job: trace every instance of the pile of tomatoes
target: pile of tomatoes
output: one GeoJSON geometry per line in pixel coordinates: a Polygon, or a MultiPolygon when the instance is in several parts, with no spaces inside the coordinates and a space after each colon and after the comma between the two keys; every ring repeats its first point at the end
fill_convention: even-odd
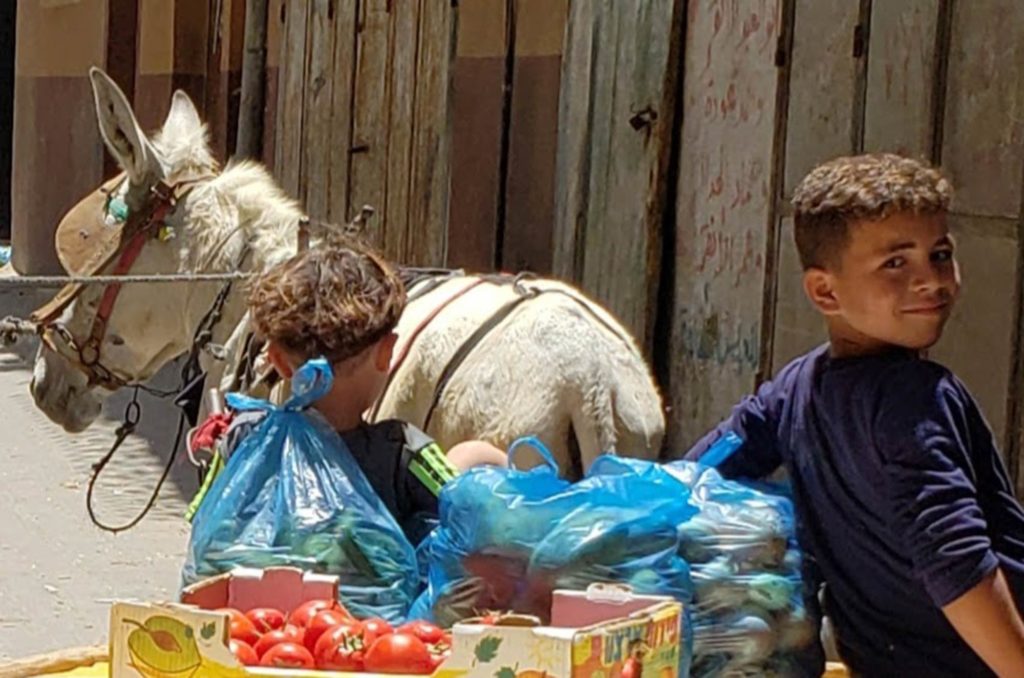
{"type": "Polygon", "coordinates": [[[310,600],[285,615],[281,610],[257,607],[244,613],[231,607],[221,610],[230,614],[230,649],[243,665],[251,665],[358,672],[362,671],[397,674],[432,674],[450,654],[451,637],[443,630],[428,622],[413,621],[395,629],[383,619],[356,620],[339,602],[332,600],[310,600]]]}

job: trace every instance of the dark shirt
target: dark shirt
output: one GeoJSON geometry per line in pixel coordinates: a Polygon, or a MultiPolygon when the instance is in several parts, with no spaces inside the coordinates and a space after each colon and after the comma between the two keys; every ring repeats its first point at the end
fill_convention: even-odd
{"type": "MultiPolygon", "coordinates": [[[[447,462],[434,440],[411,424],[396,420],[388,420],[364,425],[339,434],[372,486],[414,547],[436,526],[438,517],[438,499],[434,489],[424,482],[415,469],[441,465],[439,483],[454,475],[455,471],[447,462]]],[[[262,412],[242,412],[237,414],[220,449],[227,459],[244,437],[249,434],[264,415],[262,412]]]]}
{"type": "Polygon", "coordinates": [[[855,673],[870,676],[983,676],[992,674],[956,632],[941,610],[1001,566],[1020,610],[1024,591],[1024,517],[989,428],[968,389],[947,369],[902,350],[859,358],[831,358],[826,346],[797,359],[735,408],[731,416],[686,455],[695,460],[723,433],[732,429],[745,443],[718,467],[725,476],[761,478],[783,465],[790,477],[799,520],[798,539],[825,582],[825,606],[836,627],[841,656],[855,673]]]}

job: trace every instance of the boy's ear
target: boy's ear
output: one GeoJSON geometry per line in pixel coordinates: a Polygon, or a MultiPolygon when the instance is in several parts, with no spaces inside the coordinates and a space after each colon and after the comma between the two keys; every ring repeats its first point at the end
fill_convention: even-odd
{"type": "Polygon", "coordinates": [[[291,379],[294,374],[294,370],[289,357],[284,349],[275,342],[272,341],[268,343],[267,352],[267,358],[281,377],[285,379],[291,379]]]}
{"type": "Polygon", "coordinates": [[[397,341],[397,335],[393,332],[386,336],[378,343],[376,353],[374,357],[374,365],[377,370],[382,372],[386,372],[390,371],[391,361],[397,341]]]}
{"type": "Polygon", "coordinates": [[[803,287],[808,298],[818,311],[827,316],[839,314],[840,309],[838,300],[835,294],[833,276],[822,268],[808,268],[803,275],[803,287]]]}

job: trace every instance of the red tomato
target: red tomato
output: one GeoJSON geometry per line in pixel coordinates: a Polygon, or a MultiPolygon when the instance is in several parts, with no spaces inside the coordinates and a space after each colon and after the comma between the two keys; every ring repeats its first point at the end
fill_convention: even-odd
{"type": "Polygon", "coordinates": [[[242,664],[246,666],[254,666],[259,664],[259,657],[253,648],[246,642],[231,638],[229,641],[229,649],[242,664]]]}
{"type": "Polygon", "coordinates": [[[250,645],[255,645],[260,638],[260,634],[253,623],[242,613],[238,610],[233,608],[224,608],[218,611],[226,612],[230,615],[229,624],[229,637],[242,641],[250,645]]]}
{"type": "Polygon", "coordinates": [[[312,669],[316,667],[312,656],[307,649],[298,643],[290,642],[285,642],[276,645],[269,649],[262,657],[260,661],[260,666],[273,667],[305,668],[312,669]]]}
{"type": "Polygon", "coordinates": [[[624,664],[621,673],[621,678],[641,678],[642,672],[642,663],[635,657],[630,657],[624,664]]]}
{"type": "Polygon", "coordinates": [[[258,632],[263,633],[283,628],[285,624],[285,617],[282,611],[272,608],[254,608],[244,614],[251,621],[252,621],[258,632]]]}
{"type": "Polygon", "coordinates": [[[336,600],[315,599],[307,601],[290,612],[288,619],[288,623],[301,627],[305,627],[318,612],[329,609],[343,612],[346,616],[351,616],[345,608],[336,600]]]}
{"type": "Polygon", "coordinates": [[[407,633],[415,636],[428,645],[440,642],[444,638],[445,634],[443,630],[431,623],[424,621],[411,621],[399,627],[396,631],[398,633],[407,633]]]}
{"type": "Polygon", "coordinates": [[[376,638],[372,633],[366,630],[362,623],[354,620],[350,620],[329,629],[319,638],[314,649],[314,656],[317,668],[325,670],[348,671],[362,671],[364,667],[364,660],[366,651],[376,638]]]}
{"type": "Polygon", "coordinates": [[[420,640],[414,636],[407,634],[397,634],[393,633],[378,638],[370,648],[365,657],[365,670],[369,672],[409,674],[428,674],[433,672],[434,663],[427,646],[420,640]]]}
{"type": "Polygon", "coordinates": [[[364,627],[375,635],[375,637],[379,637],[394,633],[393,627],[386,621],[380,618],[371,618],[363,621],[364,627]]]}
{"type": "Polygon", "coordinates": [[[350,620],[349,616],[341,611],[337,610],[326,609],[319,612],[312,618],[305,629],[304,644],[310,652],[314,652],[317,640],[329,629],[350,620]]]}
{"type": "Polygon", "coordinates": [[[303,644],[304,636],[304,630],[287,624],[283,629],[271,631],[263,635],[255,645],[254,648],[258,656],[262,658],[269,649],[281,643],[289,642],[299,644],[303,644]]]}

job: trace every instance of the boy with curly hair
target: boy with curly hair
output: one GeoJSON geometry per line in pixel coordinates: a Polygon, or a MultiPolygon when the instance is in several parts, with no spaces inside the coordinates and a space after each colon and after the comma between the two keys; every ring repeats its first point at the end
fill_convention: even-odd
{"type": "Polygon", "coordinates": [[[745,443],[718,468],[729,477],[760,478],[784,466],[791,480],[799,521],[799,540],[825,583],[825,610],[835,625],[840,655],[856,675],[1024,676],[1024,628],[1019,611],[1024,595],[1024,515],[984,417],[965,385],[948,369],[922,356],[940,337],[961,289],[954,240],[946,225],[952,186],[939,171],[907,158],[886,154],[839,158],[813,169],[794,192],[795,238],[802,264],[804,292],[828,325],[829,343],[791,362],[771,381],[737,405],[729,418],[697,444],[686,457],[697,460],[721,434],[734,430],[745,443]]]}
{"type": "MultiPolygon", "coordinates": [[[[249,296],[249,310],[258,335],[267,342],[267,359],[282,378],[289,379],[304,362],[323,356],[331,364],[334,377],[332,390],[314,406],[337,430],[372,485],[413,544],[417,544],[437,522],[439,489],[461,470],[481,464],[505,464],[505,454],[487,443],[472,440],[455,446],[445,455],[431,438],[411,424],[393,419],[368,424],[363,417],[384,390],[397,337],[395,330],[406,303],[405,290],[395,270],[377,252],[354,241],[326,244],[303,252],[263,273],[254,283],[249,296]]],[[[253,429],[263,414],[247,412],[236,415],[220,449],[226,458],[253,429]]]]}

